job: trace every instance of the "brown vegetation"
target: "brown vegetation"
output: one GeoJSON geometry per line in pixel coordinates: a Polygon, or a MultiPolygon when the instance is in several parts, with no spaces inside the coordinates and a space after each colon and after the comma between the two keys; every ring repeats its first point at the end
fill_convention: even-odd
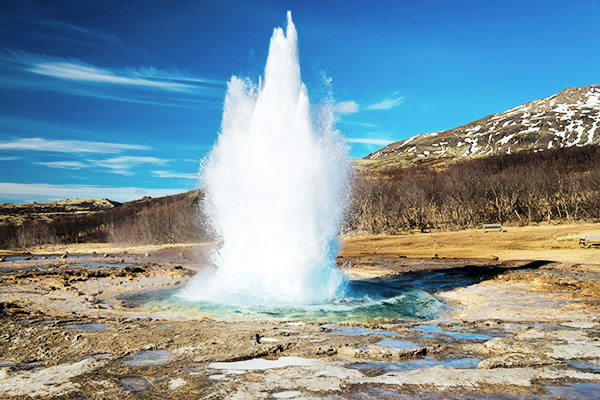
{"type": "MultiPolygon", "coordinates": [[[[467,160],[441,168],[418,166],[393,168],[375,173],[367,171],[359,172],[353,183],[353,196],[343,229],[344,233],[391,234],[417,229],[424,232],[434,228],[459,229],[479,226],[484,223],[499,223],[521,225],[538,222],[600,221],[600,146],[587,146],[580,148],[564,148],[534,153],[520,153],[467,160]]],[[[0,248],[8,249],[25,248],[47,244],[110,242],[122,245],[165,244],[198,242],[209,238],[201,211],[203,191],[193,191],[186,193],[154,199],[146,198],[122,204],[114,203],[112,208],[82,213],[61,213],[36,219],[26,218],[19,223],[10,221],[0,224],[0,248]]]]}
{"type": "Polygon", "coordinates": [[[434,228],[460,229],[479,226],[484,223],[507,223],[525,225],[533,222],[594,221],[600,220],[600,146],[588,146],[580,148],[563,148],[541,152],[526,152],[468,160],[440,169],[421,167],[393,168],[377,174],[362,173],[355,178],[353,198],[344,229],[348,232],[361,232],[370,234],[391,233],[416,229],[424,231],[434,228]]]}
{"type": "Polygon", "coordinates": [[[9,249],[23,249],[44,244],[60,244],[94,242],[110,242],[128,245],[197,242],[208,238],[199,207],[203,194],[200,190],[186,193],[154,199],[146,198],[118,205],[113,208],[80,214],[56,214],[42,219],[26,220],[21,223],[7,222],[0,224],[0,248],[9,249]]]}

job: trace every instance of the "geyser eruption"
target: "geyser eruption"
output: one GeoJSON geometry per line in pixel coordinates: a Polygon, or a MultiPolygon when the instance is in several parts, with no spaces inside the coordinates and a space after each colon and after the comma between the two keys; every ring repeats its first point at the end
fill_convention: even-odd
{"type": "Polygon", "coordinates": [[[289,11],[286,31],[276,28],[271,39],[264,77],[257,85],[234,76],[228,84],[221,129],[217,142],[204,164],[203,179],[206,189],[205,210],[210,222],[223,245],[212,253],[213,268],[199,273],[180,294],[189,300],[238,305],[297,305],[330,302],[343,295],[345,279],[333,261],[338,250],[337,235],[348,195],[349,168],[346,143],[334,128],[331,107],[322,107],[312,120],[307,90],[301,79],[297,48],[297,33],[289,11]]]}

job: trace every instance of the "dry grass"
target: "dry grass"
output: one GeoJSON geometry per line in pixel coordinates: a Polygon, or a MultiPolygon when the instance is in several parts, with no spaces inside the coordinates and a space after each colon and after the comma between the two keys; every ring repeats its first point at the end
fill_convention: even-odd
{"type": "Polygon", "coordinates": [[[600,223],[585,223],[583,224],[567,224],[563,225],[541,224],[537,226],[508,227],[503,231],[485,231],[481,229],[468,229],[460,231],[433,231],[429,233],[413,232],[400,235],[356,236],[345,236],[342,255],[346,257],[371,254],[395,256],[420,257],[432,257],[437,253],[439,257],[454,258],[487,258],[495,255],[501,260],[544,260],[577,263],[600,264],[600,249],[580,249],[578,243],[579,238],[587,234],[600,234],[600,223]]]}

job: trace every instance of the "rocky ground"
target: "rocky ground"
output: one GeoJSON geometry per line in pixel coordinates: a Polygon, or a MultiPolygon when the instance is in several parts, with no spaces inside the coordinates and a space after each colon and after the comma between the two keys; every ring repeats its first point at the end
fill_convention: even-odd
{"type": "MultiPolygon", "coordinates": [[[[6,257],[0,268],[0,398],[73,399],[249,399],[253,398],[408,399],[539,399],[587,399],[600,397],[600,264],[544,260],[511,261],[481,258],[406,256],[394,251],[367,252],[358,239],[348,245],[339,260],[354,279],[379,279],[422,288],[444,302],[448,307],[436,319],[355,324],[289,320],[240,320],[229,322],[153,310],[142,303],[126,301],[141,293],[153,293],[183,285],[201,263],[208,246],[182,247],[145,254],[122,253],[51,256],[6,257]]],[[[586,256],[597,252],[600,260],[600,250],[587,250],[586,256]]]]}

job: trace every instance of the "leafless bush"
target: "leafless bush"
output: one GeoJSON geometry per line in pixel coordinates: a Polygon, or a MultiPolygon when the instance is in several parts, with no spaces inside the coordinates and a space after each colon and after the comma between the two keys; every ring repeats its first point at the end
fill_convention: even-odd
{"type": "MultiPolygon", "coordinates": [[[[459,229],[478,226],[483,223],[509,223],[522,225],[544,221],[600,221],[600,146],[587,146],[582,148],[566,148],[536,153],[522,153],[489,157],[461,162],[442,169],[415,167],[392,169],[377,175],[357,175],[353,183],[353,196],[342,231],[373,234],[439,228],[459,229]]],[[[4,249],[29,247],[48,243],[112,242],[131,245],[194,242],[209,239],[201,209],[203,191],[194,191],[155,199],[147,198],[119,205],[111,209],[80,215],[63,215],[47,220],[28,220],[21,224],[8,223],[0,224],[0,247],[4,249]]]]}
{"type": "Polygon", "coordinates": [[[458,229],[494,222],[522,224],[545,221],[555,222],[585,220],[600,221],[600,146],[589,146],[581,148],[565,148],[536,153],[518,153],[464,161],[442,169],[432,169],[424,167],[413,167],[392,169],[377,175],[363,175],[356,178],[353,187],[353,199],[345,226],[345,231],[372,233],[396,233],[402,230],[418,229],[422,231],[435,227],[458,229]]]}
{"type": "Polygon", "coordinates": [[[203,195],[200,190],[186,193],[154,199],[146,198],[120,205],[112,209],[83,214],[65,215],[58,215],[48,219],[27,221],[20,224],[10,223],[0,224],[0,247],[6,249],[23,249],[44,244],[62,244],[92,242],[111,242],[131,245],[197,242],[208,238],[204,224],[204,219],[200,210],[203,195]]]}

